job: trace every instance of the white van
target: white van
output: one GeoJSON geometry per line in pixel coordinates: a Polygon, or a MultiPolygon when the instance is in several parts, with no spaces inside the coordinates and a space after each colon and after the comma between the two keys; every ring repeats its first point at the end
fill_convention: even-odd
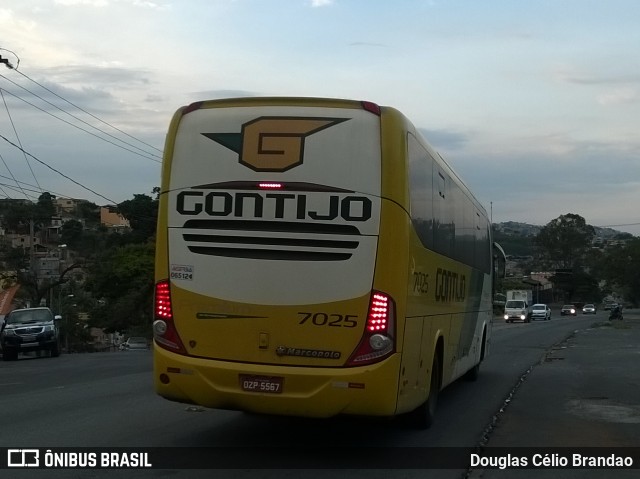
{"type": "Polygon", "coordinates": [[[531,312],[530,307],[526,301],[522,300],[508,300],[505,304],[504,320],[508,323],[516,321],[530,322],[531,318],[531,312]]]}

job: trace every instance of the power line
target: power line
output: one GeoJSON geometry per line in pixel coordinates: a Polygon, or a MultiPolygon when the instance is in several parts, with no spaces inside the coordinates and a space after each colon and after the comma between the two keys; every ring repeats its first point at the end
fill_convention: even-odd
{"type": "MultiPolygon", "coordinates": [[[[5,183],[0,183],[0,187],[5,187],[10,190],[12,190],[16,192],[20,191],[24,194],[27,200],[32,201],[37,198],[36,196],[27,194],[25,190],[29,192],[37,192],[37,190],[33,190],[28,188],[18,187],[14,185],[5,183]]],[[[8,199],[15,199],[7,194],[3,189],[2,191],[8,199]]]]}
{"type": "Polygon", "coordinates": [[[27,155],[46,167],[77,185],[86,190],[104,199],[113,204],[118,204],[117,202],[99,193],[77,181],[46,163],[35,156],[28,152],[18,145],[14,143],[1,134],[0,133],[0,138],[11,145],[17,148],[27,155]]]}
{"type": "MultiPolygon", "coordinates": [[[[8,165],[5,160],[3,156],[0,153],[0,159],[3,163],[12,177],[12,178],[21,190],[22,190],[17,179],[16,179],[8,165]]],[[[26,193],[23,190],[22,192],[25,197],[27,197],[26,193]]]]}
{"type": "MultiPolygon", "coordinates": [[[[19,145],[22,147],[22,143],[19,136],[12,117],[5,99],[4,94],[2,89],[0,89],[0,96],[1,96],[9,119],[13,129],[15,135],[19,145]]],[[[39,188],[40,187],[39,183],[31,166],[26,155],[23,156],[33,177],[37,184],[39,188]]]]}
{"type": "MultiPolygon", "coordinates": [[[[47,114],[52,117],[86,133],[99,139],[115,146],[129,152],[142,157],[149,160],[158,163],[162,161],[145,155],[139,152],[132,150],[114,142],[100,136],[86,129],[72,123],[36,105],[13,93],[8,90],[0,88],[7,93],[17,99],[47,114]]],[[[7,78],[2,75],[1,74],[0,77],[7,78]]],[[[116,139],[118,142],[123,140],[116,139]]],[[[68,113],[61,109],[64,113],[68,113]]],[[[88,125],[95,129],[92,125],[88,125]]],[[[140,149],[134,146],[134,148],[140,149]]],[[[147,152],[143,153],[151,154],[147,152]]],[[[77,119],[72,115],[73,118],[77,119]]],[[[156,155],[152,155],[158,157],[156,155]]]]}
{"type": "MultiPolygon", "coordinates": [[[[0,51],[5,51],[15,56],[17,61],[15,65],[11,64],[7,59],[3,59],[0,54],[0,63],[4,63],[8,68],[16,71],[22,76],[58,98],[86,114],[105,125],[134,140],[162,154],[162,150],[141,140],[94,115],[33,79],[18,69],[20,63],[20,59],[16,53],[10,50],[0,47],[0,51]]],[[[2,75],[4,79],[32,94],[41,100],[67,114],[73,118],[91,127],[112,138],[147,154],[160,158],[159,156],[144,150],[112,135],[96,127],[48,101],[33,92],[2,75]]]]}
{"type": "MultiPolygon", "coordinates": [[[[40,193],[44,193],[45,191],[40,185],[36,186],[26,182],[19,181],[25,191],[40,193]]],[[[65,198],[74,199],[62,194],[58,193],[54,191],[47,189],[46,192],[52,194],[58,198],[65,198]]],[[[12,179],[4,175],[0,175],[0,178],[8,179],[12,179]]],[[[4,184],[0,183],[0,186],[4,186],[4,184]]],[[[15,186],[11,185],[12,188],[15,188],[15,186]]]]}
{"type": "Polygon", "coordinates": [[[58,98],[62,100],[86,114],[104,124],[132,139],[141,143],[161,153],[162,153],[162,150],[147,143],[127,133],[113,125],[103,120],[70,101],[64,98],[48,88],[34,80],[15,67],[15,71],[32,82],[44,89],[58,98]]]}

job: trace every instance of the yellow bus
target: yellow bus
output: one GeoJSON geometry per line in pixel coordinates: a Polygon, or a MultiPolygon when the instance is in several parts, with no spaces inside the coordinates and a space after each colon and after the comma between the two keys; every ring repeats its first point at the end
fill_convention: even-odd
{"type": "Polygon", "coordinates": [[[485,210],[441,156],[431,148],[408,119],[395,109],[371,103],[333,98],[233,98],[198,102],[179,109],[174,115],[167,134],[162,171],[155,268],[154,379],[156,393],[166,399],[208,407],[280,415],[327,417],[342,414],[390,417],[410,412],[417,426],[427,427],[432,423],[439,391],[462,375],[474,378],[489,349],[492,317],[493,258],[490,223],[485,210]]]}

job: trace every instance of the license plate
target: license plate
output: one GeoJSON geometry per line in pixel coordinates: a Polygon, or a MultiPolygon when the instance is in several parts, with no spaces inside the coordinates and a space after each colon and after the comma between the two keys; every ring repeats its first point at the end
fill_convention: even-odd
{"type": "Polygon", "coordinates": [[[276,394],[282,393],[283,387],[283,377],[271,376],[247,375],[240,374],[239,377],[241,387],[243,391],[276,394]]]}
{"type": "Polygon", "coordinates": [[[32,342],[36,341],[36,335],[25,335],[21,336],[23,343],[32,342]]]}

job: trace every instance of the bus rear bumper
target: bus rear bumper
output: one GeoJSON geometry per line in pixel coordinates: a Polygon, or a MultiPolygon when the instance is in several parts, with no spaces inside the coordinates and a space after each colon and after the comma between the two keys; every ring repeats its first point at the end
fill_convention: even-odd
{"type": "Polygon", "coordinates": [[[213,408],[245,411],[254,413],[311,417],[329,417],[341,414],[375,416],[392,416],[396,413],[400,354],[396,354],[379,363],[359,367],[341,368],[320,368],[249,364],[197,358],[176,354],[154,345],[154,383],[157,394],[170,400],[213,408]],[[243,390],[243,383],[247,377],[277,378],[273,381],[281,384],[281,391],[264,392],[243,390]]]}

